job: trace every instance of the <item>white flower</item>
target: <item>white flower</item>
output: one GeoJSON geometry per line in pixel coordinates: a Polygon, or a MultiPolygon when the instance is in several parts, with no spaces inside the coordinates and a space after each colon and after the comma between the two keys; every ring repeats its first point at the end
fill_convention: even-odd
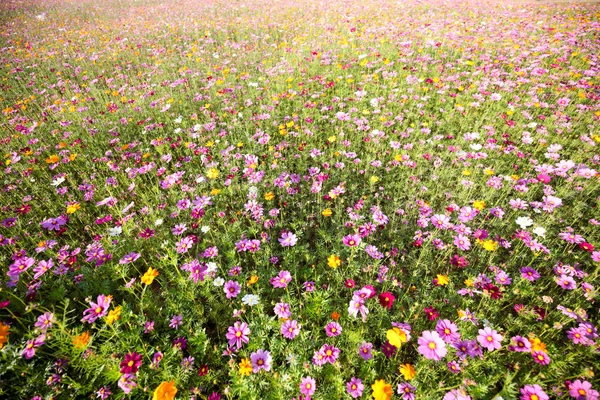
{"type": "Polygon", "coordinates": [[[203,226],[202,225],[201,230],[203,233],[207,233],[210,229],[210,227],[208,226],[203,226]]]}
{"type": "Polygon", "coordinates": [[[114,227],[109,229],[109,235],[112,236],[119,236],[122,232],[122,227],[118,226],[114,227]]]}
{"type": "Polygon", "coordinates": [[[516,219],[515,223],[521,227],[523,229],[525,229],[530,226],[533,225],[533,221],[531,218],[527,217],[520,217],[516,219]]]}
{"type": "Polygon", "coordinates": [[[219,277],[218,277],[214,279],[213,284],[215,286],[223,286],[225,282],[223,278],[219,277]]]}
{"type": "Polygon", "coordinates": [[[546,230],[546,229],[540,226],[537,226],[531,231],[538,236],[545,238],[546,230]]]}
{"type": "Polygon", "coordinates": [[[175,119],[174,122],[174,123],[179,124],[182,122],[182,116],[177,116],[179,117],[175,119]]]}
{"type": "Polygon", "coordinates": [[[218,268],[217,264],[213,262],[209,262],[208,264],[207,262],[207,273],[215,273],[218,269],[218,268]]]}
{"type": "Polygon", "coordinates": [[[60,177],[56,178],[56,179],[52,181],[52,185],[54,186],[58,186],[59,185],[65,181],[65,178],[63,177],[60,177]]]}
{"type": "Polygon", "coordinates": [[[164,220],[160,218],[155,221],[155,226],[159,226],[162,225],[163,221],[164,220]]]}
{"type": "Polygon", "coordinates": [[[481,150],[482,146],[481,144],[471,144],[470,147],[472,150],[477,151],[481,150]]]}
{"type": "Polygon", "coordinates": [[[257,305],[259,302],[259,296],[252,294],[248,294],[244,296],[243,295],[242,302],[243,304],[251,306],[257,305]]]}

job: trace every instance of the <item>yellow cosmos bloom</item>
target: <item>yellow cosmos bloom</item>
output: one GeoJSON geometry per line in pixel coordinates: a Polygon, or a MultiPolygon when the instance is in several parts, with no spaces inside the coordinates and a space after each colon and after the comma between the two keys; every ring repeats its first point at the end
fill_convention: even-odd
{"type": "Polygon", "coordinates": [[[88,344],[90,339],[90,335],[89,331],[86,331],[74,337],[73,342],[72,342],[75,348],[80,349],[81,349],[85,348],[88,344]]]}
{"type": "Polygon", "coordinates": [[[146,272],[141,278],[142,283],[146,284],[147,285],[151,285],[156,277],[159,275],[159,272],[151,267],[146,271],[146,272]]]}
{"type": "Polygon", "coordinates": [[[332,254],[328,259],[328,266],[332,268],[336,268],[340,266],[342,261],[340,257],[334,254],[332,254]]]}
{"type": "Polygon", "coordinates": [[[173,400],[177,392],[177,387],[176,389],[174,380],[169,382],[162,382],[155,390],[153,395],[152,400],[173,400]]]}
{"type": "Polygon", "coordinates": [[[51,155],[46,159],[46,163],[50,164],[54,164],[59,162],[60,159],[58,155],[51,155]]]}
{"type": "Polygon", "coordinates": [[[333,213],[331,209],[329,208],[326,209],[322,211],[322,215],[325,217],[330,217],[332,214],[333,213]]]}
{"type": "Polygon", "coordinates": [[[273,200],[275,196],[273,192],[269,192],[264,195],[265,200],[269,201],[273,200]]]}
{"type": "Polygon", "coordinates": [[[376,380],[372,387],[373,392],[372,395],[375,400],[390,400],[393,394],[392,385],[388,384],[383,380],[376,380]]]}
{"type": "Polygon", "coordinates": [[[210,168],[207,173],[207,177],[210,179],[214,179],[218,178],[219,174],[219,170],[215,168],[210,168]]]}
{"type": "Polygon", "coordinates": [[[259,277],[255,275],[252,275],[249,279],[247,283],[248,285],[249,286],[254,284],[258,281],[259,277]]]}
{"type": "Polygon", "coordinates": [[[120,319],[120,315],[122,310],[122,306],[118,306],[113,309],[114,310],[109,311],[109,312],[106,318],[106,323],[110,325],[116,321],[120,319]]]}
{"type": "Polygon", "coordinates": [[[406,333],[402,330],[396,327],[394,327],[386,332],[386,337],[391,345],[395,346],[396,348],[400,348],[402,344],[407,342],[407,338],[406,333]]]}
{"type": "Polygon", "coordinates": [[[239,371],[241,375],[249,375],[252,371],[252,366],[251,362],[248,358],[244,358],[240,361],[239,366],[239,371]]]}
{"type": "Polygon", "coordinates": [[[438,285],[443,286],[447,285],[449,282],[448,276],[447,275],[437,274],[437,277],[436,275],[438,285]]]}
{"type": "Polygon", "coordinates": [[[9,329],[9,325],[5,325],[3,322],[0,322],[0,349],[2,349],[4,345],[8,342],[8,335],[10,334],[9,329]]]}
{"type": "Polygon", "coordinates": [[[415,369],[412,365],[407,363],[408,364],[402,364],[400,368],[400,372],[403,376],[405,380],[413,380],[416,375],[415,369]]]}
{"type": "Polygon", "coordinates": [[[484,209],[486,205],[484,201],[478,200],[477,200],[473,202],[473,207],[478,210],[480,210],[480,211],[484,209]]]}
{"type": "Polygon", "coordinates": [[[81,205],[78,203],[74,203],[69,205],[68,205],[66,210],[67,214],[72,214],[74,213],[81,208],[81,205]]]}

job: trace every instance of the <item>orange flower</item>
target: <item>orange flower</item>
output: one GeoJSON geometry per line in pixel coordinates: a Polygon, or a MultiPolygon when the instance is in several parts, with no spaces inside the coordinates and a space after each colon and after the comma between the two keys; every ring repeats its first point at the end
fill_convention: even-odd
{"type": "Polygon", "coordinates": [[[151,285],[156,277],[159,275],[158,271],[154,269],[151,266],[147,271],[141,278],[142,283],[146,284],[147,285],[151,285]]]}
{"type": "Polygon", "coordinates": [[[340,315],[337,311],[333,311],[335,312],[332,312],[331,316],[333,320],[338,321],[340,317],[340,315]]]}
{"type": "Polygon", "coordinates": [[[85,348],[88,344],[90,339],[90,335],[89,331],[86,331],[79,335],[75,336],[73,340],[73,344],[75,348],[81,349],[85,348]]]}
{"type": "Polygon", "coordinates": [[[58,162],[59,162],[60,159],[58,155],[52,155],[46,159],[46,163],[50,164],[54,164],[58,162]]]}
{"type": "Polygon", "coordinates": [[[376,380],[372,387],[373,392],[372,395],[375,400],[390,400],[393,394],[392,385],[388,384],[383,380],[376,380]]]}
{"type": "Polygon", "coordinates": [[[176,389],[174,380],[169,382],[162,382],[155,390],[153,395],[152,400],[173,400],[177,392],[177,387],[176,389]]]}
{"type": "Polygon", "coordinates": [[[9,325],[5,325],[3,322],[0,322],[0,349],[2,349],[4,345],[8,342],[8,335],[10,334],[9,329],[9,325]]]}

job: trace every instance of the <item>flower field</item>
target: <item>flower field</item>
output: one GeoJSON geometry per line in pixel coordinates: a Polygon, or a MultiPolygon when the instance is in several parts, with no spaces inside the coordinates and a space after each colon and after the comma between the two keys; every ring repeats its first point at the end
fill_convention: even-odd
{"type": "Polygon", "coordinates": [[[390,399],[499,400],[598,399],[600,387],[599,289],[600,273],[600,4],[477,1],[221,0],[7,0],[0,2],[0,151],[2,166],[0,201],[0,398],[12,399],[390,399]]]}

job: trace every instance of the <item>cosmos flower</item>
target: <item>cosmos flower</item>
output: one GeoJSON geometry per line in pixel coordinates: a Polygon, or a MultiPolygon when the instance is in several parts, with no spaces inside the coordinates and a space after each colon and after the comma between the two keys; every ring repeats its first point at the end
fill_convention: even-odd
{"type": "Polygon", "coordinates": [[[447,354],[447,349],[445,343],[436,331],[423,331],[421,336],[418,340],[419,347],[418,348],[418,352],[428,359],[439,361],[447,354]]]}

